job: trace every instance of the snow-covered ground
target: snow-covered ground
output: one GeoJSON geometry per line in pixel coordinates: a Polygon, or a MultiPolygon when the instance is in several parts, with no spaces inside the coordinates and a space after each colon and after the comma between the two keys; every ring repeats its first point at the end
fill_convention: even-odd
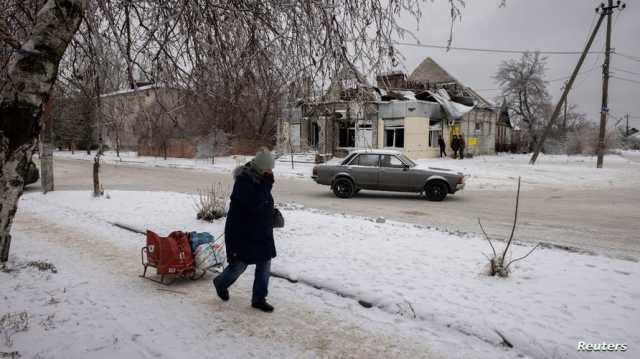
{"type": "MultiPolygon", "coordinates": [[[[276,231],[278,254],[272,269],[308,284],[294,284],[274,279],[269,297],[277,311],[270,317],[247,308],[252,276],[247,274],[231,292],[232,302],[223,303],[213,296],[209,279],[166,287],[139,279],[139,250],[145,238],[111,226],[107,222],[120,222],[165,233],[176,229],[222,233],[224,222],[206,223],[195,220],[192,196],[174,193],[110,191],[109,198],[93,199],[88,192],[56,192],[45,195],[31,193],[22,198],[16,222],[12,266],[18,267],[33,259],[52,261],[58,268],[57,275],[26,268],[10,273],[0,273],[0,290],[4,298],[0,314],[27,312],[31,321],[28,330],[12,335],[13,347],[0,340],[0,352],[20,351],[24,357],[114,357],[175,357],[181,352],[183,357],[375,357],[516,358],[583,358],[588,354],[575,351],[579,342],[628,344],[627,352],[589,353],[594,358],[634,358],[640,356],[639,263],[541,248],[524,261],[516,262],[511,278],[501,279],[484,276],[488,244],[479,237],[441,232],[422,226],[326,213],[293,205],[283,205],[287,226],[276,231]],[[375,308],[365,310],[355,300],[334,295],[333,291],[371,302],[375,308]],[[514,345],[514,349],[503,348],[497,329],[514,345]]],[[[528,252],[529,245],[514,246],[514,257],[528,252]]]]}
{"type": "MultiPolygon", "coordinates": [[[[605,156],[605,169],[596,169],[596,158],[591,156],[541,155],[534,166],[527,164],[531,156],[520,154],[501,154],[493,156],[479,156],[466,160],[442,159],[425,159],[415,161],[422,167],[448,168],[467,174],[467,190],[513,190],[513,184],[518,176],[522,177],[524,190],[542,187],[581,189],[609,189],[619,187],[627,187],[637,184],[637,179],[640,175],[640,156],[633,155],[638,151],[624,151],[617,154],[613,154],[605,156]]],[[[190,159],[147,157],[138,156],[132,152],[122,153],[119,158],[112,152],[107,152],[103,159],[106,163],[158,167],[169,167],[207,171],[229,173],[237,166],[250,160],[251,156],[218,157],[213,165],[209,159],[190,159]]],[[[276,162],[275,174],[279,177],[296,178],[310,180],[313,164],[309,163],[294,163],[294,168],[283,158],[276,162]]],[[[86,152],[77,151],[73,154],[64,151],[54,153],[55,158],[93,160],[93,155],[87,155],[86,152]]],[[[334,159],[329,163],[337,163],[341,159],[334,159]]]]}

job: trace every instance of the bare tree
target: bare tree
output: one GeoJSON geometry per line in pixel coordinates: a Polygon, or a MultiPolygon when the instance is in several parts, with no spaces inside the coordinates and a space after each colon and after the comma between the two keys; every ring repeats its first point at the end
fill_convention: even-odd
{"type": "Polygon", "coordinates": [[[526,52],[518,59],[503,61],[500,65],[494,77],[502,91],[502,96],[506,101],[510,111],[514,116],[514,120],[518,121],[526,131],[528,136],[528,150],[532,151],[536,145],[548,111],[551,98],[547,90],[544,78],[546,71],[546,58],[540,56],[539,52],[526,52]]]}
{"type": "MultiPolygon", "coordinates": [[[[0,262],[8,261],[11,239],[11,227],[17,208],[18,202],[24,190],[24,178],[27,167],[36,148],[36,142],[40,129],[39,123],[42,109],[48,98],[57,75],[59,62],[78,27],[85,7],[85,2],[81,0],[49,0],[42,6],[37,14],[35,24],[28,39],[22,43],[8,63],[7,80],[0,89],[0,262]]],[[[5,40],[4,42],[16,45],[19,41],[5,40]]]]}
{"type": "Polygon", "coordinates": [[[517,225],[519,207],[520,191],[521,179],[519,176],[518,182],[514,215],[513,225],[509,236],[506,240],[506,244],[504,248],[501,252],[496,251],[496,249],[491,239],[485,230],[479,218],[478,219],[478,223],[485,238],[488,242],[492,251],[492,257],[486,256],[489,260],[489,275],[492,276],[508,277],[510,273],[510,266],[515,262],[525,259],[539,247],[540,243],[533,247],[526,255],[513,259],[507,259],[507,257],[511,255],[509,251],[512,243],[517,225]]]}
{"type": "MultiPolygon", "coordinates": [[[[392,64],[396,55],[391,41],[413,35],[398,20],[400,13],[407,13],[417,20],[421,17],[422,0],[345,0],[341,1],[279,0],[244,0],[215,2],[207,0],[105,0],[88,2],[92,9],[82,16],[86,3],[82,0],[0,0],[1,6],[10,20],[0,19],[0,41],[15,50],[11,56],[0,55],[0,94],[1,136],[0,219],[1,261],[8,259],[11,223],[23,188],[22,172],[31,158],[38,133],[41,110],[55,81],[60,60],[82,21],[82,27],[65,59],[61,79],[82,83],[75,92],[93,100],[99,149],[93,169],[99,166],[105,124],[100,95],[114,82],[124,78],[132,90],[137,90],[136,75],[154,82],[203,94],[237,113],[260,99],[278,96],[285,84],[307,77],[313,82],[321,82],[331,77],[339,66],[348,63],[369,72],[392,64]],[[116,54],[119,61],[110,61],[109,53],[116,54]],[[41,9],[35,17],[34,9],[41,9]]],[[[251,108],[252,131],[265,134],[272,133],[273,114],[279,112],[272,100],[251,108]]],[[[245,118],[236,117],[230,125],[235,129],[245,125],[245,118]]],[[[450,0],[452,9],[456,9],[464,1],[450,0]]]]}

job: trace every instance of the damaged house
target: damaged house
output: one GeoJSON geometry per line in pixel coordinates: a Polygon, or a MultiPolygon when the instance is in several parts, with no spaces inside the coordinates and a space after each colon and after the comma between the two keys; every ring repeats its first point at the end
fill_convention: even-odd
{"type": "Polygon", "coordinates": [[[401,72],[382,73],[376,77],[376,87],[368,84],[365,78],[354,69],[346,68],[334,79],[326,94],[320,98],[312,101],[303,101],[286,111],[279,123],[278,144],[281,152],[317,152],[320,157],[343,156],[353,149],[383,148],[400,150],[412,158],[426,158],[439,156],[438,137],[443,136],[449,152],[451,140],[454,135],[463,136],[467,145],[466,152],[475,155],[495,153],[497,147],[508,147],[508,143],[500,143],[496,141],[508,142],[511,137],[510,121],[499,121],[499,111],[495,106],[461,83],[430,58],[426,58],[409,76],[401,72]]]}

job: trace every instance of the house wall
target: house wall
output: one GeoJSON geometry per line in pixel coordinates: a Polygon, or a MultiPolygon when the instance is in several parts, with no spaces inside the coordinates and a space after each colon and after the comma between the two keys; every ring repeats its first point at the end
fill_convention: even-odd
{"type": "Polygon", "coordinates": [[[405,146],[403,152],[411,158],[419,159],[424,158],[436,157],[436,153],[435,149],[428,147],[429,123],[429,118],[421,117],[405,117],[405,135],[404,144],[405,146]]]}
{"type": "MultiPolygon", "coordinates": [[[[429,127],[429,118],[425,117],[406,117],[402,119],[404,123],[404,148],[393,148],[403,152],[409,157],[414,159],[431,158],[437,157],[440,154],[438,148],[433,148],[428,146],[429,127]]],[[[377,140],[378,146],[375,148],[385,148],[385,121],[381,118],[376,126],[377,130],[377,140]]]]}
{"type": "Polygon", "coordinates": [[[464,153],[476,155],[488,155],[495,154],[497,112],[484,109],[475,109],[463,116],[460,122],[460,128],[466,144],[464,153]],[[476,144],[470,144],[475,140],[476,144]]]}

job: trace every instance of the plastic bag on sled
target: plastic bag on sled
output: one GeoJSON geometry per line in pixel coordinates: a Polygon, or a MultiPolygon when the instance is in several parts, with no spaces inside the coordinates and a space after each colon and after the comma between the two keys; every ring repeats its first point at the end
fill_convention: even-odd
{"type": "Polygon", "coordinates": [[[207,232],[199,232],[191,231],[189,237],[189,244],[191,245],[191,249],[194,254],[197,248],[197,247],[201,245],[210,243],[215,241],[215,240],[214,236],[207,232]]]}
{"type": "Polygon", "coordinates": [[[195,253],[195,262],[196,268],[203,270],[220,265],[223,265],[226,260],[226,254],[224,246],[224,242],[220,237],[217,240],[197,246],[195,253]]]}

